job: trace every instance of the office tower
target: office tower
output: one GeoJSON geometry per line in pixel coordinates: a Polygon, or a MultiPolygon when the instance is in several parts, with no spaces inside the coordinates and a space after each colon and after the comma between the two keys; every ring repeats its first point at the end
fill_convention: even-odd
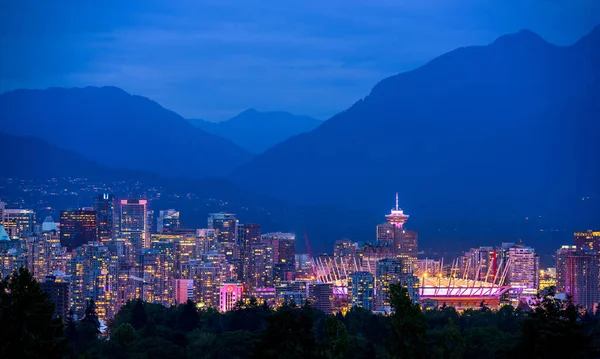
{"type": "Polygon", "coordinates": [[[521,298],[526,298],[536,295],[539,285],[539,258],[536,254],[534,249],[530,247],[521,245],[514,245],[508,249],[508,269],[507,280],[511,287],[508,295],[512,305],[517,305],[521,298]]]}
{"type": "Polygon", "coordinates": [[[594,310],[594,306],[600,302],[599,281],[599,271],[600,257],[597,252],[586,249],[579,249],[575,246],[564,246],[557,251],[556,261],[557,291],[560,293],[566,293],[573,296],[573,300],[576,305],[582,306],[588,310],[594,310]]]}
{"type": "Polygon", "coordinates": [[[98,230],[95,211],[87,209],[78,209],[74,210],[60,211],[60,239],[61,245],[66,247],[68,251],[87,243],[97,241],[98,237],[98,230]]]}
{"type": "Polygon", "coordinates": [[[54,315],[60,318],[64,321],[70,309],[70,277],[65,275],[64,273],[58,273],[46,276],[40,284],[42,290],[48,293],[49,299],[51,301],[55,304],[55,308],[54,315]]]}
{"type": "Polygon", "coordinates": [[[355,306],[364,308],[368,310],[373,310],[374,306],[374,289],[375,285],[373,276],[370,272],[360,271],[351,274],[348,279],[348,295],[351,306],[355,306]]]}
{"type": "Polygon", "coordinates": [[[243,280],[249,276],[249,267],[250,261],[249,261],[251,250],[251,246],[260,242],[261,238],[261,230],[259,224],[244,224],[239,226],[240,228],[240,247],[241,251],[240,258],[242,261],[242,271],[241,276],[238,280],[243,280]]]}
{"type": "Polygon", "coordinates": [[[600,231],[595,231],[589,230],[584,232],[574,232],[574,242],[575,246],[579,249],[589,249],[600,253],[600,231]]]}
{"type": "Polygon", "coordinates": [[[0,202],[0,225],[3,225],[6,232],[11,239],[25,238],[32,234],[33,235],[35,214],[33,210],[25,209],[7,209],[5,202],[0,202]]]}
{"type": "Polygon", "coordinates": [[[197,268],[193,268],[199,272],[195,278],[195,290],[197,301],[201,307],[209,307],[218,308],[219,304],[219,291],[221,284],[225,282],[225,274],[228,264],[225,255],[216,251],[211,251],[202,255],[202,264],[197,268]]]}
{"type": "Polygon", "coordinates": [[[375,308],[378,310],[382,310],[389,311],[390,305],[389,299],[390,291],[390,285],[399,283],[403,275],[402,264],[400,260],[395,258],[387,258],[378,261],[376,265],[376,284],[375,299],[376,297],[375,308]]]}
{"type": "Polygon", "coordinates": [[[224,254],[229,262],[231,262],[235,259],[239,258],[237,239],[237,229],[238,221],[236,218],[235,214],[229,213],[210,213],[208,220],[208,229],[214,229],[220,252],[224,254]]]}
{"type": "Polygon", "coordinates": [[[171,233],[175,229],[180,229],[180,212],[173,209],[169,209],[167,210],[160,210],[158,215],[157,222],[157,228],[156,226],[157,233],[171,233]]]}
{"type": "Polygon", "coordinates": [[[333,283],[315,283],[309,285],[309,296],[312,303],[313,307],[324,312],[324,313],[329,314],[333,313],[334,309],[333,287],[333,283]]]}
{"type": "Polygon", "coordinates": [[[247,278],[245,278],[245,282],[248,292],[257,289],[255,288],[272,287],[273,285],[274,250],[271,245],[264,243],[255,243],[250,246],[249,269],[247,278]]]}
{"type": "Polygon", "coordinates": [[[68,255],[65,247],[61,246],[58,234],[54,231],[44,233],[38,236],[32,236],[27,239],[27,260],[28,268],[33,277],[40,282],[44,281],[46,277],[57,271],[65,273],[67,270],[67,265],[68,255]]]}
{"type": "Polygon", "coordinates": [[[94,299],[96,305],[99,318],[104,321],[116,314],[115,308],[114,287],[116,283],[118,274],[117,260],[117,256],[111,253],[107,247],[98,242],[91,242],[76,248],[73,252],[73,256],[69,264],[69,274],[71,277],[71,292],[72,304],[75,314],[80,316],[84,314],[87,301],[94,299]]]}
{"type": "Polygon", "coordinates": [[[196,234],[198,241],[198,250],[200,254],[203,254],[213,250],[218,250],[218,244],[215,233],[215,229],[197,229],[196,234]]]}
{"type": "Polygon", "coordinates": [[[238,303],[242,300],[243,287],[240,283],[234,282],[225,282],[221,287],[219,293],[219,310],[222,312],[226,312],[234,309],[238,303]]]}
{"type": "Polygon", "coordinates": [[[176,269],[179,270],[182,262],[184,263],[192,259],[199,258],[202,253],[199,250],[198,242],[197,237],[193,236],[186,235],[184,236],[179,236],[179,238],[175,240],[175,251],[176,269]]]}
{"type": "Polygon", "coordinates": [[[146,243],[148,235],[147,200],[141,200],[129,199],[120,201],[121,210],[120,211],[120,229],[119,238],[124,240],[126,244],[126,248],[125,259],[127,264],[131,266],[135,264],[136,255],[140,253],[141,249],[149,247],[146,243]]]}
{"type": "Polygon", "coordinates": [[[177,305],[186,303],[189,300],[194,300],[194,279],[175,279],[175,291],[174,304],[177,305]]]}
{"type": "Polygon", "coordinates": [[[279,281],[284,280],[294,280],[295,264],[295,235],[291,233],[274,232],[272,233],[268,233],[261,235],[261,242],[265,244],[269,247],[273,248],[273,271],[274,284],[278,284],[279,281]]]}
{"type": "Polygon", "coordinates": [[[94,211],[96,212],[98,229],[98,239],[102,242],[106,242],[115,239],[118,226],[117,203],[114,195],[105,193],[94,198],[94,211]]]}
{"type": "Polygon", "coordinates": [[[137,262],[139,264],[138,271],[138,276],[143,279],[141,294],[141,299],[148,302],[161,304],[165,306],[169,306],[173,304],[173,294],[174,290],[173,285],[174,284],[173,271],[174,262],[169,257],[168,253],[161,253],[156,249],[145,248],[140,251],[137,262]]]}

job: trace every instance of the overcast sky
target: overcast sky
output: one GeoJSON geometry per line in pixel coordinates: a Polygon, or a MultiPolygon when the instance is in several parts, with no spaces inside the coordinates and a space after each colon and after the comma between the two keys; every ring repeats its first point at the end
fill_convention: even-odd
{"type": "Polygon", "coordinates": [[[185,117],[224,120],[249,107],[261,110],[283,110],[325,119],[365,96],[376,83],[387,76],[414,68],[443,53],[461,46],[488,44],[501,35],[527,28],[558,45],[570,45],[600,22],[600,0],[378,0],[230,1],[226,0],[154,1],[52,1],[0,0],[0,92],[17,88],[44,88],[58,86],[114,85],[134,94],[146,96],[185,117]]]}

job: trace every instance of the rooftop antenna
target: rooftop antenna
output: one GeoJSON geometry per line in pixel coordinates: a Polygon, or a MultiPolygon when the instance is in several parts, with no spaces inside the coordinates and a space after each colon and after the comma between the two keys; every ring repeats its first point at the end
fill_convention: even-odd
{"type": "Polygon", "coordinates": [[[398,211],[399,209],[399,203],[398,196],[398,192],[396,192],[396,205],[395,210],[398,211]]]}

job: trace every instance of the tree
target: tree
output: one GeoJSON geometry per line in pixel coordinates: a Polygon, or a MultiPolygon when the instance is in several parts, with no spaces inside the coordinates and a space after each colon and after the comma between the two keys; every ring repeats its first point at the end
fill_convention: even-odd
{"type": "Polygon", "coordinates": [[[350,338],[344,325],[341,321],[332,316],[330,316],[325,319],[325,328],[323,348],[324,346],[324,357],[328,359],[344,359],[350,357],[352,347],[350,343],[350,338]]]}
{"type": "Polygon", "coordinates": [[[188,332],[193,330],[198,327],[199,323],[199,315],[195,304],[192,300],[187,300],[187,302],[180,306],[181,311],[179,316],[178,323],[178,328],[183,331],[188,332]]]}
{"type": "Polygon", "coordinates": [[[143,327],[147,324],[148,319],[144,304],[141,300],[137,299],[134,303],[131,312],[131,317],[130,321],[132,326],[137,330],[141,329],[143,327]]]}
{"type": "Polygon", "coordinates": [[[124,323],[119,326],[111,336],[110,340],[118,344],[124,348],[129,345],[137,339],[137,333],[134,327],[128,323],[124,323]]]}
{"type": "Polygon", "coordinates": [[[418,304],[412,302],[407,289],[399,284],[392,284],[390,287],[390,302],[393,313],[391,316],[390,331],[390,336],[387,344],[389,352],[393,358],[423,358],[426,356],[427,342],[426,336],[427,330],[427,322],[418,304]]]}
{"type": "Polygon", "coordinates": [[[63,325],[60,319],[54,317],[54,304],[49,300],[48,296],[34,279],[27,269],[22,268],[0,281],[0,358],[62,358],[67,352],[66,341],[63,336],[63,325]]]}

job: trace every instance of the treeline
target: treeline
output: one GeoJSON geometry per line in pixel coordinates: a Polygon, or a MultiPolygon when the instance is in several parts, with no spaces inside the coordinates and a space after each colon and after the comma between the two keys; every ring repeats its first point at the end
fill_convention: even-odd
{"type": "Polygon", "coordinates": [[[89,303],[83,318],[75,322],[70,316],[65,323],[52,318],[53,305],[27,271],[22,269],[0,283],[0,358],[96,358],[151,359],[221,358],[226,359],[265,358],[316,358],[321,359],[350,358],[600,358],[600,318],[580,310],[569,300],[562,301],[555,298],[552,289],[540,294],[532,310],[523,310],[505,306],[497,311],[490,310],[483,303],[480,309],[459,313],[452,307],[424,311],[411,302],[405,289],[395,285],[390,292],[394,314],[386,317],[353,307],[346,315],[328,315],[311,307],[309,303],[302,306],[290,304],[274,310],[251,301],[247,304],[239,304],[235,310],[222,314],[212,309],[198,310],[193,302],[168,308],[155,304],[138,301],[128,302],[108,324],[107,335],[100,335],[100,327],[93,302],[89,303]]]}

